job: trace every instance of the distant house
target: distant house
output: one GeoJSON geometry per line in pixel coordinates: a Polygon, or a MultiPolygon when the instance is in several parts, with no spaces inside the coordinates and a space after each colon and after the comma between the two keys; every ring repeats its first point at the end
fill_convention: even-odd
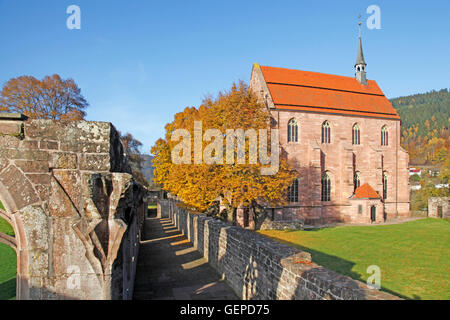
{"type": "Polygon", "coordinates": [[[429,170],[428,171],[429,175],[433,177],[435,177],[439,176],[440,172],[440,170],[438,169],[431,169],[429,170]]]}
{"type": "Polygon", "coordinates": [[[419,175],[419,177],[422,173],[421,169],[417,168],[410,168],[409,171],[409,175],[411,176],[415,174],[419,175]]]}

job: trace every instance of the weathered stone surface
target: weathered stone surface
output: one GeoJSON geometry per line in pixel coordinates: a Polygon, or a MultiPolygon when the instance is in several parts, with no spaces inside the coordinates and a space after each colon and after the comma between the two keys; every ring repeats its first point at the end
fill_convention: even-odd
{"type": "Polygon", "coordinates": [[[41,201],[46,201],[49,199],[50,193],[49,194],[50,186],[50,174],[39,174],[31,173],[27,174],[26,175],[26,176],[31,182],[34,186],[34,188],[36,191],[41,201]]]}
{"type": "Polygon", "coordinates": [[[28,173],[35,173],[48,172],[49,170],[49,166],[47,161],[42,161],[22,160],[18,160],[16,161],[15,162],[16,166],[20,168],[23,172],[28,173]]]}
{"type": "Polygon", "coordinates": [[[22,123],[20,122],[12,121],[8,121],[0,120],[0,134],[3,135],[7,135],[18,136],[21,134],[22,130],[22,123]]]}
{"type": "Polygon", "coordinates": [[[80,170],[99,171],[109,171],[111,167],[110,164],[109,154],[82,154],[80,160],[80,170]]]}
{"type": "Polygon", "coordinates": [[[27,160],[38,161],[47,161],[51,158],[50,157],[49,153],[44,151],[39,150],[27,149],[20,150],[12,149],[4,149],[0,151],[2,151],[6,153],[6,158],[13,159],[27,160]]]}
{"type": "Polygon", "coordinates": [[[55,169],[77,169],[78,164],[78,160],[77,154],[74,153],[62,152],[51,153],[51,167],[55,169]]]}
{"type": "Polygon", "coordinates": [[[0,158],[0,172],[5,168],[8,166],[9,162],[9,160],[5,158],[1,157],[0,158]]]}
{"type": "Polygon", "coordinates": [[[430,197],[428,200],[428,215],[429,217],[438,218],[450,219],[450,197],[430,197]]]}
{"type": "MultiPolygon", "coordinates": [[[[98,153],[110,151],[109,150],[111,124],[104,122],[69,121],[35,120],[25,122],[25,136],[31,138],[38,138],[42,141],[58,141],[62,151],[85,152],[98,153]]],[[[43,146],[49,146],[49,144],[44,142],[43,146]]]]}
{"type": "Polygon", "coordinates": [[[24,140],[22,143],[22,148],[25,149],[38,149],[39,142],[36,140],[24,140]]]}
{"type": "Polygon", "coordinates": [[[133,181],[117,132],[110,123],[78,121],[26,120],[22,117],[15,117],[4,121],[8,124],[3,131],[25,127],[19,137],[0,134],[0,194],[7,211],[4,215],[15,226],[16,236],[18,275],[18,299],[128,299],[132,297],[136,264],[136,257],[138,252],[140,232],[146,207],[144,189],[133,181]],[[73,286],[75,276],[77,285],[73,286]]]}
{"type": "Polygon", "coordinates": [[[26,176],[31,182],[32,183],[36,185],[48,185],[50,182],[50,175],[49,173],[41,174],[37,174],[31,173],[33,174],[26,174],[26,176]]]}
{"type": "Polygon", "coordinates": [[[3,171],[0,175],[0,182],[11,196],[16,204],[17,209],[20,209],[24,207],[35,203],[39,201],[38,197],[30,182],[16,166],[11,165],[3,171]]]}
{"type": "Polygon", "coordinates": [[[261,225],[259,229],[262,230],[299,230],[303,229],[304,225],[302,220],[286,221],[272,221],[269,219],[265,219],[263,223],[261,225]]]}
{"type": "Polygon", "coordinates": [[[0,146],[6,148],[18,148],[20,144],[20,139],[14,136],[8,135],[1,135],[0,133],[0,146]]]}
{"type": "Polygon", "coordinates": [[[77,216],[77,212],[81,207],[80,203],[81,201],[81,192],[80,187],[81,183],[80,179],[80,175],[78,171],[58,171],[54,170],[53,176],[50,180],[50,186],[51,192],[48,205],[48,209],[51,216],[56,217],[73,217],[77,216]]]}
{"type": "Polygon", "coordinates": [[[83,143],[71,141],[65,141],[61,142],[61,150],[64,151],[69,151],[76,150],[77,152],[88,153],[105,153],[109,151],[109,145],[106,143],[97,143],[83,142],[83,143]]]}
{"type": "Polygon", "coordinates": [[[47,216],[44,211],[40,206],[29,206],[22,209],[18,212],[16,219],[20,219],[24,232],[30,261],[33,261],[29,265],[29,274],[31,277],[36,276],[40,276],[40,277],[48,275],[48,269],[49,255],[48,251],[49,247],[49,234],[50,230],[47,216]]]}
{"type": "Polygon", "coordinates": [[[57,150],[58,148],[58,141],[50,141],[42,140],[44,141],[40,141],[39,146],[40,149],[57,150]]]}

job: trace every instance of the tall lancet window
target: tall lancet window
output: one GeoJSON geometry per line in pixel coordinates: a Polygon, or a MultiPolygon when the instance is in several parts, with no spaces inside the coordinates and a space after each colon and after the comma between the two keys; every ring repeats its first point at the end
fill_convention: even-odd
{"type": "Polygon", "coordinates": [[[321,179],[321,201],[330,201],[331,199],[331,180],[329,174],[326,172],[324,172],[321,179]]]}
{"type": "Polygon", "coordinates": [[[297,123],[295,119],[291,119],[288,123],[288,142],[298,142],[298,127],[297,123]]]}
{"type": "Polygon", "coordinates": [[[359,172],[355,172],[354,177],[354,191],[356,191],[356,189],[360,187],[360,176],[359,172]]]}
{"type": "Polygon", "coordinates": [[[299,183],[298,179],[295,179],[292,184],[288,189],[288,201],[291,202],[298,202],[298,189],[299,183]]]}
{"type": "Polygon", "coordinates": [[[383,172],[382,182],[383,188],[383,199],[387,199],[387,185],[388,183],[387,176],[386,172],[383,172]]]}
{"type": "Polygon", "coordinates": [[[387,126],[383,126],[381,130],[381,145],[384,146],[388,146],[389,141],[388,136],[388,130],[387,126]]]}
{"type": "Polygon", "coordinates": [[[322,125],[322,142],[323,144],[327,144],[331,143],[331,132],[330,125],[328,121],[325,121],[322,125]]]}
{"type": "Polygon", "coordinates": [[[353,128],[352,129],[352,144],[355,145],[360,145],[360,129],[358,124],[354,124],[353,128]]]}

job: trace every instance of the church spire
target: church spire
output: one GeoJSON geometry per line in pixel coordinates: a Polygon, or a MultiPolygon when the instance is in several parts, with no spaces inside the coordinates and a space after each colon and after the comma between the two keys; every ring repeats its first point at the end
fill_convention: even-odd
{"type": "Polygon", "coordinates": [[[362,22],[360,21],[358,22],[359,30],[359,44],[357,57],[355,67],[355,76],[358,81],[363,85],[367,85],[366,73],[365,69],[367,64],[365,63],[362,46],[361,33],[361,26],[362,22]]]}

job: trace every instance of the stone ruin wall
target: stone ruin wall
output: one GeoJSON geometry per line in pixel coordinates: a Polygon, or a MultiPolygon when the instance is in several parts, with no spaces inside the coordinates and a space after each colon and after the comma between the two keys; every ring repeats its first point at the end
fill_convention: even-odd
{"type": "Polygon", "coordinates": [[[450,197],[430,197],[428,200],[428,216],[430,217],[437,218],[450,219],[450,197]]]}
{"type": "Polygon", "coordinates": [[[29,120],[18,114],[0,114],[0,201],[4,204],[6,211],[0,210],[0,216],[11,224],[15,232],[15,238],[9,238],[9,244],[17,251],[17,299],[128,299],[132,297],[140,234],[146,208],[144,189],[133,181],[130,168],[124,156],[118,133],[110,123],[78,121],[29,120]]]}
{"type": "Polygon", "coordinates": [[[159,200],[161,210],[165,210],[178,229],[185,234],[194,246],[225,279],[238,296],[245,300],[264,299],[274,300],[303,299],[353,299],[376,300],[395,300],[400,298],[378,290],[369,288],[366,284],[336,273],[311,262],[310,254],[280,243],[248,230],[233,226],[219,220],[202,215],[190,213],[178,207],[176,202],[172,200],[159,200]]]}

